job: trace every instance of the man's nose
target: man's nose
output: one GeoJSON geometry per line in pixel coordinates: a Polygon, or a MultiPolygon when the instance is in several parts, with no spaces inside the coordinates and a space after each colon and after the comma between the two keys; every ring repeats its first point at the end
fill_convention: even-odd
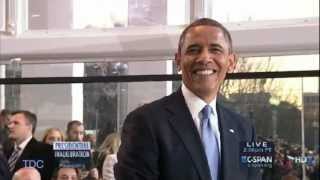
{"type": "Polygon", "coordinates": [[[203,50],[202,50],[199,58],[198,61],[201,62],[205,63],[212,60],[212,56],[210,52],[207,48],[203,48],[203,50]]]}

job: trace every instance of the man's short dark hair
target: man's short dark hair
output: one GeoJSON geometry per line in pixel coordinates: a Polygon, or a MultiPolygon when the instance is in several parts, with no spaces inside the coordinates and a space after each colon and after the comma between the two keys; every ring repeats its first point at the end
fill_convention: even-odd
{"type": "Polygon", "coordinates": [[[34,134],[36,128],[37,122],[37,118],[36,114],[33,113],[29,111],[25,110],[18,110],[11,113],[12,117],[13,116],[17,114],[23,114],[28,121],[32,126],[32,134],[34,134]]]}
{"type": "Polygon", "coordinates": [[[222,24],[215,20],[208,18],[202,18],[198,19],[193,22],[185,28],[180,36],[178,48],[178,53],[181,53],[181,50],[185,40],[186,35],[191,28],[198,26],[211,26],[216,27],[221,29],[223,33],[226,40],[227,40],[229,47],[228,49],[230,54],[231,52],[232,54],[233,50],[232,39],[230,33],[222,24]]]}
{"type": "Polygon", "coordinates": [[[83,125],[83,123],[77,120],[73,120],[73,121],[68,122],[67,127],[67,134],[68,134],[72,127],[72,126],[77,125],[75,126],[79,126],[83,125]]]}

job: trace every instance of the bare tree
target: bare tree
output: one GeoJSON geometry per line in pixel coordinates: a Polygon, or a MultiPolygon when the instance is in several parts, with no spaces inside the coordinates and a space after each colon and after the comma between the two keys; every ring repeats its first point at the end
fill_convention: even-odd
{"type": "MultiPolygon", "coordinates": [[[[226,80],[220,90],[222,95],[228,98],[232,94],[238,93],[239,94],[262,93],[260,92],[269,93],[274,97],[286,101],[293,102],[293,93],[291,90],[287,91],[285,95],[283,93],[285,91],[281,82],[276,80],[275,78],[258,78],[256,79],[250,79],[230,80],[226,80]]],[[[271,57],[266,57],[269,59],[265,60],[260,58],[255,59],[242,57],[238,61],[235,72],[268,72],[276,70],[275,64],[271,61],[271,57]]]]}

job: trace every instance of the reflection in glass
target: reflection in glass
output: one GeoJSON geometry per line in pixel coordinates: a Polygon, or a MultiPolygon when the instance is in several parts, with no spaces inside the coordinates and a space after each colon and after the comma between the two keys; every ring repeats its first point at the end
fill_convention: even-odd
{"type": "Polygon", "coordinates": [[[314,159],[319,158],[319,143],[318,139],[319,131],[319,99],[319,78],[316,77],[312,78],[295,78],[273,79],[227,80],[221,90],[220,100],[226,106],[243,115],[248,120],[254,124],[258,139],[270,141],[274,143],[276,152],[273,172],[269,169],[264,169],[265,179],[275,179],[283,177],[289,174],[293,174],[297,177],[306,176],[310,178],[317,171],[317,167],[316,161],[311,161],[307,164],[297,160],[302,157],[306,157],[314,159]]]}

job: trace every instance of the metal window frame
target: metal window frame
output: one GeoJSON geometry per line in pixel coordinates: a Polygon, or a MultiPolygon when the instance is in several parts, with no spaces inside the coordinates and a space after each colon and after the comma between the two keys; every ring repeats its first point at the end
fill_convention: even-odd
{"type": "MultiPolygon", "coordinates": [[[[21,78],[0,78],[0,84],[10,85],[17,84],[23,85],[24,84],[60,84],[83,83],[96,83],[129,82],[139,82],[162,81],[180,81],[182,76],[177,74],[169,75],[161,74],[163,75],[133,75],[111,76],[101,76],[79,77],[43,77],[21,78]]],[[[311,70],[309,71],[290,71],[268,72],[261,72],[239,73],[235,73],[227,74],[226,79],[250,79],[273,78],[285,78],[308,77],[320,77],[320,70],[311,70]]]]}

